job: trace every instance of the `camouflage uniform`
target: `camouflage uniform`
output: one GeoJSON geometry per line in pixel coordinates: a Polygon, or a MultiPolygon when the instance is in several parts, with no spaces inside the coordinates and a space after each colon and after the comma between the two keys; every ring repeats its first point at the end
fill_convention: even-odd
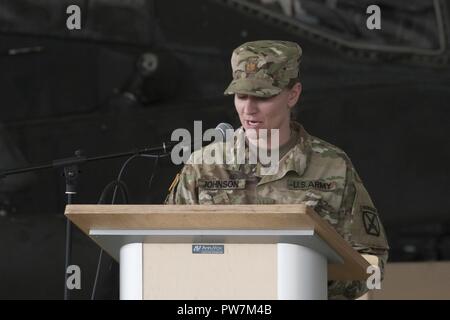
{"type": "MultiPolygon", "coordinates": [[[[194,152],[172,185],[165,203],[172,204],[286,204],[305,203],[311,207],[337,230],[340,235],[351,244],[354,249],[361,253],[376,256],[382,273],[388,256],[388,246],[385,233],[376,209],[370,197],[347,155],[340,149],[316,137],[309,135],[299,123],[291,121],[291,129],[297,138],[290,150],[280,157],[278,171],[273,175],[261,175],[262,164],[249,164],[248,158],[249,152],[248,145],[242,146],[242,139],[235,139],[228,143],[222,142],[215,143],[194,152]],[[224,155],[244,149],[246,162],[242,164],[235,163],[215,164],[196,164],[204,154],[211,154],[212,148],[223,151],[224,155]]],[[[328,298],[356,298],[367,291],[366,281],[329,281],[328,298]]],[[[252,84],[246,83],[243,91],[254,90],[261,94],[268,94],[261,85],[261,81],[252,84]]],[[[226,92],[235,92],[239,86],[236,82],[230,85],[226,92]]],[[[235,133],[235,137],[244,134],[244,128],[239,128],[235,133]]],[[[254,68],[243,65],[243,70],[254,68]]],[[[236,80],[243,76],[238,73],[236,80]]],[[[297,56],[302,52],[298,49],[297,56]]],[[[298,45],[290,47],[295,49],[298,45]]]]}

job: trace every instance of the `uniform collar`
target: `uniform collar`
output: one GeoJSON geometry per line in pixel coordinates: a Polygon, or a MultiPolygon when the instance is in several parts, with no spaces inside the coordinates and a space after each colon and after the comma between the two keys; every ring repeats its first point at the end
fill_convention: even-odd
{"type": "MultiPolygon", "coordinates": [[[[259,184],[281,179],[284,176],[290,171],[295,171],[300,176],[303,174],[307,167],[309,162],[311,151],[311,137],[306,131],[300,123],[293,121],[291,123],[291,129],[299,132],[297,141],[293,148],[292,148],[280,159],[278,169],[276,173],[272,175],[261,175],[261,164],[257,163],[255,175],[262,178],[259,184]]],[[[246,151],[246,156],[245,163],[248,164],[248,148],[245,144],[245,140],[241,138],[242,139],[236,139],[232,151],[238,150],[242,150],[243,144],[246,151]]],[[[245,130],[241,127],[235,131],[235,136],[243,135],[245,130]]],[[[239,165],[236,169],[240,170],[243,165],[239,165]]]]}

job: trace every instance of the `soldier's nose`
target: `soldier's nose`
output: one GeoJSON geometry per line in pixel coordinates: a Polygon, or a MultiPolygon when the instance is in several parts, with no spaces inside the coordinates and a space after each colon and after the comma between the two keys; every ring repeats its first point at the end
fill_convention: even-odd
{"type": "Polygon", "coordinates": [[[258,112],[258,108],[255,99],[249,96],[243,103],[243,113],[248,115],[257,113],[258,112]]]}

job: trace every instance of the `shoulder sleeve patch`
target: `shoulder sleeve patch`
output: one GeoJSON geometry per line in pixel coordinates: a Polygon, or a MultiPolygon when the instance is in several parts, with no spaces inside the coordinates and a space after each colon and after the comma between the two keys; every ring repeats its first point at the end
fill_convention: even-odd
{"type": "Polygon", "coordinates": [[[360,210],[362,214],[363,223],[365,230],[367,234],[372,235],[378,237],[380,236],[380,221],[379,221],[377,212],[375,208],[367,206],[362,206],[361,205],[360,210]]]}

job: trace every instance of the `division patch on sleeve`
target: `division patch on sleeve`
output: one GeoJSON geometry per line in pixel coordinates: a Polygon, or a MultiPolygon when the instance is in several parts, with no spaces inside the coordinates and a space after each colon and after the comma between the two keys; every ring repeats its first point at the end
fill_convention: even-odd
{"type": "Polygon", "coordinates": [[[380,235],[380,223],[379,221],[377,212],[375,208],[367,206],[361,206],[361,210],[363,218],[364,227],[367,234],[379,237],[380,235]]]}

